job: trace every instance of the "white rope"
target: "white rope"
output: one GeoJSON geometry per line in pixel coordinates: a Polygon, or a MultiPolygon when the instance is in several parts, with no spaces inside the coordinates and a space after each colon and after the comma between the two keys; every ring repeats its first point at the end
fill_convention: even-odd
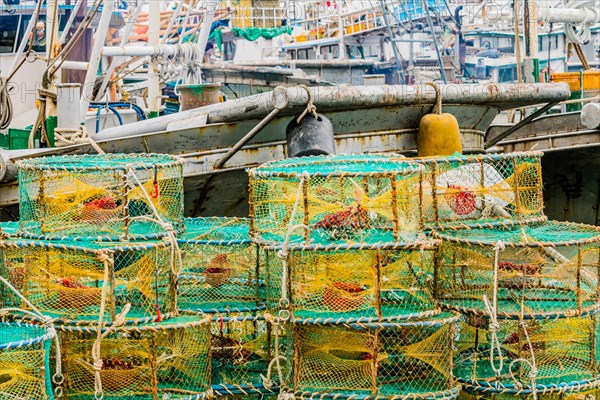
{"type": "Polygon", "coordinates": [[[167,235],[167,239],[171,245],[170,269],[177,277],[183,267],[181,251],[180,250],[173,226],[171,223],[165,222],[154,205],[149,194],[131,167],[126,168],[127,173],[126,176],[129,188],[133,189],[130,180],[140,189],[144,196],[148,205],[152,212],[154,218],[150,218],[146,216],[132,217],[132,219],[141,219],[156,223],[164,230],[167,235]],[[177,268],[175,267],[177,263],[177,268]]]}
{"type": "Polygon", "coordinates": [[[304,85],[298,85],[298,87],[305,89],[308,95],[308,100],[306,108],[299,116],[295,122],[300,123],[303,118],[309,113],[313,115],[316,120],[317,118],[317,111],[316,107],[313,103],[313,99],[311,90],[306,86],[304,85]]]}
{"type": "Polygon", "coordinates": [[[489,355],[490,361],[490,365],[495,374],[496,378],[500,378],[503,367],[503,359],[501,347],[497,332],[500,328],[497,317],[498,289],[498,281],[499,255],[500,251],[504,250],[505,246],[502,241],[498,241],[494,248],[495,253],[494,260],[493,287],[493,299],[491,305],[486,295],[483,296],[483,300],[490,319],[489,329],[490,333],[490,351],[489,355]],[[499,359],[499,364],[497,368],[494,360],[496,351],[499,359]]]}
{"type": "Polygon", "coordinates": [[[12,120],[13,116],[13,108],[12,101],[9,94],[9,88],[8,90],[9,83],[6,78],[0,77],[0,129],[6,129],[10,124],[12,120]]]}
{"type": "Polygon", "coordinates": [[[266,378],[264,375],[260,375],[264,386],[267,390],[271,390],[274,385],[273,381],[271,379],[272,371],[274,364],[277,368],[277,371],[279,379],[280,385],[283,383],[283,372],[280,363],[281,360],[286,360],[286,357],[279,355],[279,337],[280,323],[271,317],[273,316],[265,315],[266,319],[273,324],[273,332],[275,337],[274,342],[274,350],[275,354],[273,358],[270,362],[267,369],[267,373],[266,378]]]}
{"type": "Polygon", "coordinates": [[[283,310],[289,308],[289,302],[287,290],[287,283],[289,272],[287,260],[289,253],[288,249],[291,236],[297,229],[303,229],[310,232],[309,227],[303,224],[294,225],[294,219],[296,215],[300,198],[302,197],[302,189],[305,181],[310,179],[310,174],[306,171],[304,171],[301,176],[298,187],[294,204],[288,225],[286,235],[281,250],[278,251],[277,255],[282,263],[282,286],[280,304],[281,309],[279,315],[279,317],[285,320],[289,318],[289,310],[283,310]]]}
{"type": "Polygon", "coordinates": [[[514,359],[509,366],[509,372],[515,386],[516,387],[522,387],[521,383],[517,380],[513,372],[513,367],[516,363],[520,363],[525,364],[529,366],[530,370],[528,377],[531,381],[531,386],[532,396],[533,400],[537,400],[537,393],[536,380],[538,372],[536,365],[536,361],[535,356],[532,345],[526,326],[524,319],[520,318],[519,324],[523,330],[530,353],[531,357],[531,361],[523,358],[514,359]]]}
{"type": "Polygon", "coordinates": [[[96,400],[100,400],[104,398],[100,372],[102,370],[103,362],[101,356],[101,344],[102,340],[116,329],[125,323],[125,318],[131,307],[130,303],[125,304],[121,313],[117,314],[112,322],[112,325],[102,332],[106,302],[109,273],[114,266],[114,261],[113,257],[103,251],[98,257],[104,266],[104,272],[99,315],[98,316],[97,337],[93,344],[92,351],[93,366],[95,379],[94,384],[95,389],[94,396],[96,400]]]}
{"type": "Polygon", "coordinates": [[[58,147],[80,144],[88,144],[92,146],[96,150],[98,154],[106,154],[92,138],[88,136],[85,126],[81,125],[79,129],[57,128],[54,130],[55,136],[55,145],[58,147]]]}
{"type": "Polygon", "coordinates": [[[61,398],[63,394],[63,390],[62,385],[64,381],[64,376],[62,372],[62,360],[60,342],[54,326],[54,320],[51,318],[43,314],[4,277],[0,276],[0,281],[5,285],[22,301],[33,311],[16,308],[7,308],[0,310],[0,313],[8,311],[17,312],[21,312],[27,315],[39,318],[47,329],[49,334],[53,337],[55,344],[55,372],[52,378],[52,380],[56,386],[54,394],[56,398],[61,398]]]}
{"type": "MultiPolygon", "coordinates": [[[[592,22],[588,22],[577,25],[572,23],[565,23],[564,30],[567,39],[572,43],[581,45],[591,41],[591,30],[592,22]]],[[[573,9],[584,9],[587,14],[593,14],[597,17],[588,19],[591,21],[600,19],[600,11],[595,0],[572,0],[566,3],[565,7],[573,9]]]]}

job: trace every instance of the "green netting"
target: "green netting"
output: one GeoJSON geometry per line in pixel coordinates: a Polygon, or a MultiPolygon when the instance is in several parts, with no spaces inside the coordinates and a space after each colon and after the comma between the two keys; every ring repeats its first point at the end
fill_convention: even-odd
{"type": "Polygon", "coordinates": [[[261,392],[269,393],[274,391],[264,387],[261,376],[267,376],[269,362],[275,357],[275,336],[272,323],[267,321],[264,317],[254,315],[250,313],[242,313],[213,317],[211,330],[212,336],[211,352],[212,388],[220,393],[261,392]]]}
{"type": "Polygon", "coordinates": [[[49,356],[50,344],[55,333],[49,333],[45,328],[23,323],[7,322],[1,321],[0,326],[0,399],[6,400],[55,399],[50,385],[52,372],[49,367],[49,356]]]}
{"type": "Polygon", "coordinates": [[[430,320],[418,320],[402,323],[336,325],[306,324],[300,321],[287,329],[289,340],[294,343],[288,347],[288,372],[286,380],[287,387],[298,394],[303,394],[302,398],[361,398],[367,396],[384,399],[425,398],[456,398],[458,390],[451,373],[452,361],[452,333],[457,317],[446,314],[430,320]]]}
{"type": "Polygon", "coordinates": [[[483,297],[493,300],[495,284],[494,272],[497,254],[497,289],[498,295],[497,314],[505,318],[571,315],[598,307],[600,288],[598,281],[600,273],[600,231],[597,227],[561,222],[551,222],[540,225],[515,227],[504,229],[476,229],[453,231],[435,232],[434,236],[443,240],[438,259],[436,288],[438,300],[446,307],[456,310],[487,314],[483,297]]]}
{"type": "Polygon", "coordinates": [[[467,317],[455,333],[456,349],[454,360],[454,373],[465,390],[476,393],[486,392],[490,395],[496,393],[504,393],[509,398],[515,398],[518,394],[531,395],[532,377],[535,376],[537,390],[541,393],[562,393],[566,397],[571,392],[582,392],[597,387],[600,382],[600,374],[597,367],[600,355],[596,339],[598,333],[597,314],[593,314],[582,317],[545,320],[532,320],[521,322],[517,320],[506,320],[500,321],[497,333],[498,341],[494,341],[486,319],[467,317]],[[492,360],[495,367],[499,369],[498,375],[493,371],[490,361],[490,350],[493,346],[492,360]],[[532,365],[535,365],[536,373],[532,375],[532,365]],[[495,349],[500,346],[500,353],[495,349]]]}
{"type": "Polygon", "coordinates": [[[319,156],[290,159],[269,163],[250,171],[250,190],[249,195],[251,226],[251,233],[266,241],[282,242],[286,235],[295,204],[298,204],[292,222],[293,226],[304,225],[309,229],[295,229],[291,236],[292,241],[311,239],[321,243],[336,241],[363,241],[366,236],[379,236],[386,241],[412,240],[418,229],[418,200],[411,191],[418,181],[418,171],[422,168],[413,162],[393,161],[388,157],[379,155],[346,155],[342,156],[319,156]]]}
{"type": "Polygon", "coordinates": [[[198,218],[185,220],[186,232],[177,239],[182,253],[183,269],[178,276],[178,305],[180,309],[208,312],[250,311],[262,308],[266,296],[264,286],[264,268],[261,264],[258,249],[250,240],[248,231],[249,223],[248,219],[226,218],[198,218]]]}
{"type": "MultiPolygon", "coordinates": [[[[89,242],[43,241],[12,238],[0,241],[0,273],[42,313],[63,321],[97,321],[100,309],[103,287],[106,287],[105,320],[110,322],[126,304],[131,304],[131,311],[126,315],[128,319],[159,317],[175,311],[175,280],[171,273],[171,250],[166,242],[156,241],[132,242],[89,242]]],[[[0,285],[0,306],[28,308],[26,304],[4,285],[0,285]]]]}
{"type": "Polygon", "coordinates": [[[2,235],[11,237],[17,235],[19,227],[19,222],[17,221],[3,221],[5,222],[0,222],[0,238],[2,235]]]}
{"type": "Polygon", "coordinates": [[[541,152],[525,152],[505,154],[452,156],[441,158],[423,158],[414,160],[425,167],[421,182],[413,188],[415,192],[420,193],[421,215],[422,228],[435,227],[450,229],[478,226],[497,226],[540,221],[544,219],[541,170],[541,152]]]}
{"type": "MultiPolygon", "coordinates": [[[[131,324],[115,328],[104,338],[100,342],[100,356],[102,360],[102,367],[100,371],[103,399],[117,400],[166,399],[196,399],[205,398],[210,386],[210,320],[199,316],[184,315],[174,318],[148,324],[131,324]]],[[[62,362],[65,373],[64,393],[67,398],[81,400],[94,398],[94,374],[92,348],[97,336],[95,325],[80,325],[78,326],[57,326],[61,340],[62,362]]]]}
{"type": "Polygon", "coordinates": [[[240,28],[236,27],[232,28],[232,32],[235,37],[241,37],[247,40],[251,41],[255,41],[259,38],[262,37],[266,39],[272,39],[283,34],[291,34],[293,30],[292,27],[286,26],[281,27],[259,28],[252,27],[248,28],[240,28]]]}
{"type": "Polygon", "coordinates": [[[40,238],[70,236],[94,238],[102,237],[110,240],[152,238],[165,236],[165,227],[158,223],[153,210],[159,214],[164,223],[171,224],[175,232],[183,231],[183,184],[182,161],[170,155],[110,154],[105,155],[59,156],[26,160],[19,163],[20,226],[21,232],[40,238]]]}
{"type": "Polygon", "coordinates": [[[266,247],[265,252],[268,304],[276,304],[282,294],[282,285],[285,280],[287,287],[290,313],[293,318],[331,318],[337,320],[380,320],[403,319],[435,313],[437,308],[433,298],[433,259],[435,243],[422,241],[409,244],[384,244],[369,246],[335,246],[323,248],[306,247],[293,245],[288,248],[287,265],[288,273],[284,280],[284,259],[280,258],[279,247],[266,247]]]}

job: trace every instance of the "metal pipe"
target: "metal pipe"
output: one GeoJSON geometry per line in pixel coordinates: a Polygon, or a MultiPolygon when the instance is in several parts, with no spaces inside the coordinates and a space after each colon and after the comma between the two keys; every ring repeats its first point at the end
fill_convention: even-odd
{"type": "MultiPolygon", "coordinates": [[[[177,129],[174,125],[186,120],[186,129],[209,124],[222,123],[261,118],[271,112],[278,98],[285,96],[290,104],[282,113],[289,115],[297,114],[305,109],[308,99],[308,91],[299,87],[277,87],[273,91],[216,104],[161,117],[127,126],[106,129],[96,136],[97,140],[111,139],[162,131],[169,129],[177,129]]],[[[435,91],[425,90],[420,86],[400,85],[381,85],[379,86],[327,86],[311,88],[313,103],[321,113],[338,110],[383,107],[396,107],[422,105],[430,106],[435,103],[435,91]]],[[[444,103],[449,106],[470,104],[496,108],[503,110],[553,101],[566,100],[571,94],[567,83],[550,84],[546,83],[521,85],[513,84],[494,84],[485,85],[461,84],[439,85],[444,95],[444,103]]]]}
{"type": "Polygon", "coordinates": [[[65,60],[64,62],[63,60],[61,67],[62,69],[77,70],[88,70],[89,68],[89,63],[87,62],[79,61],[65,60]]]}
{"type": "Polygon", "coordinates": [[[91,100],[92,90],[102,55],[102,50],[108,30],[112,14],[112,10],[117,8],[117,0],[112,0],[111,5],[104,3],[98,26],[96,31],[94,44],[92,50],[89,65],[82,90],[82,94],[80,104],[80,121],[82,124],[86,121],[84,120],[87,113],[88,105],[91,100]]]}
{"type": "Polygon", "coordinates": [[[76,4],[72,10],[68,20],[67,21],[63,29],[62,35],[60,36],[59,41],[60,45],[64,44],[75,18],[77,15],[82,4],[84,0],[77,0],[76,4]]]}
{"type": "MultiPolygon", "coordinates": [[[[98,97],[94,100],[98,101],[106,89],[111,78],[112,74],[118,65],[123,61],[121,57],[114,57],[111,62],[107,70],[104,78],[100,88],[97,95],[98,97]]],[[[130,15],[126,23],[121,39],[120,46],[125,46],[125,45],[129,39],[129,36],[135,25],[137,18],[132,15],[130,15]]],[[[141,10],[146,0],[142,0],[138,3],[137,7],[141,10]]]]}
{"type": "Polygon", "coordinates": [[[484,149],[487,149],[495,145],[507,137],[511,134],[527,124],[536,118],[544,113],[555,105],[559,103],[559,101],[550,102],[544,106],[528,116],[502,133],[490,140],[484,144],[484,149]]]}
{"type": "MultiPolygon", "coordinates": [[[[204,55],[211,29],[215,13],[218,6],[218,1],[209,1],[206,5],[206,11],[204,17],[204,21],[202,25],[197,43],[199,47],[199,60],[195,60],[202,63],[204,55]]],[[[185,82],[188,83],[201,83],[201,78],[199,78],[199,82],[185,82]]]]}
{"type": "Polygon", "coordinates": [[[572,8],[544,8],[539,8],[537,16],[539,22],[560,23],[585,24],[591,24],[600,22],[600,10],[591,8],[580,8],[576,9],[572,8]]]}
{"type": "MultiPolygon", "coordinates": [[[[148,74],[148,100],[149,117],[157,117],[160,110],[160,105],[161,101],[160,94],[160,82],[158,72],[158,65],[156,61],[152,60],[149,65],[148,74]]],[[[149,9],[149,19],[148,42],[149,46],[154,46],[158,45],[160,36],[159,32],[160,28],[160,3],[155,0],[150,0],[149,9]]]]}

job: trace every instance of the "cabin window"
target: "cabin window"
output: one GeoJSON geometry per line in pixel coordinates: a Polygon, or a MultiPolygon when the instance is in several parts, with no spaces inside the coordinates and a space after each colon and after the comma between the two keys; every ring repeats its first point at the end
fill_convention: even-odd
{"type": "MultiPolygon", "coordinates": [[[[46,46],[46,18],[44,15],[40,15],[37,24],[34,28],[33,35],[34,40],[33,43],[32,50],[39,53],[45,52],[46,46]]],[[[21,26],[19,32],[19,44],[23,40],[25,40],[24,33],[31,17],[30,15],[24,15],[21,20],[21,26]]],[[[59,23],[59,35],[62,31],[62,27],[66,22],[64,17],[59,23]]],[[[25,49],[29,48],[27,45],[25,49]]]]}
{"type": "Polygon", "coordinates": [[[297,58],[296,50],[288,50],[287,53],[290,57],[290,58],[296,60],[294,59],[298,59],[297,58]]]}
{"type": "Polygon", "coordinates": [[[306,60],[308,56],[307,55],[307,49],[298,49],[297,52],[297,59],[300,60],[306,60]]]}
{"type": "Polygon", "coordinates": [[[339,57],[339,46],[337,45],[329,45],[327,46],[321,46],[320,50],[320,54],[326,58],[330,57],[334,59],[340,58],[339,57]],[[331,57],[326,55],[331,54],[331,57]]]}
{"type": "Polygon", "coordinates": [[[512,67],[507,67],[503,68],[500,68],[499,71],[498,82],[514,82],[516,79],[516,68],[512,67]]]}
{"type": "Polygon", "coordinates": [[[4,15],[0,20],[0,53],[10,53],[14,52],[14,48],[17,36],[19,23],[19,16],[8,16],[4,15]]]}

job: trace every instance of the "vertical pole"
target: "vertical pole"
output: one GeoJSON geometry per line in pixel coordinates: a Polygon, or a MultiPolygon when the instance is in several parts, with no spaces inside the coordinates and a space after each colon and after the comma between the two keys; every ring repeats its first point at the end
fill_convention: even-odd
{"type": "MultiPolygon", "coordinates": [[[[149,117],[152,118],[159,116],[160,106],[160,85],[158,71],[158,65],[152,57],[149,67],[148,74],[148,99],[149,117]]],[[[160,2],[157,0],[149,0],[149,18],[148,41],[148,46],[156,46],[159,44],[160,16],[160,2]]],[[[184,24],[183,31],[187,28],[184,24]]],[[[187,25],[187,20],[183,23],[187,25]]]]}
{"type": "Polygon", "coordinates": [[[530,83],[539,82],[539,77],[540,73],[539,69],[538,46],[538,31],[537,27],[538,21],[538,0],[525,0],[524,5],[525,40],[526,48],[526,55],[524,61],[524,77],[526,83],[530,83]]]}
{"type": "Polygon", "coordinates": [[[342,59],[347,59],[347,53],[346,51],[344,39],[345,29],[344,23],[342,15],[342,10],[341,8],[337,8],[338,14],[338,26],[339,58],[342,59]]]}
{"type": "MultiPolygon", "coordinates": [[[[59,26],[58,17],[58,7],[57,0],[48,0],[47,5],[47,15],[46,20],[47,24],[46,31],[49,36],[49,40],[47,40],[46,51],[47,65],[51,64],[58,52],[59,47],[58,38],[58,30],[59,26]]],[[[56,115],[56,107],[53,99],[49,97],[46,97],[46,114],[41,124],[45,124],[45,117],[56,115]]],[[[54,91],[55,75],[49,77],[50,80],[48,88],[49,90],[54,91]]]]}
{"type": "Polygon", "coordinates": [[[99,24],[95,34],[95,39],[89,63],[89,67],[86,73],[85,81],[82,90],[82,94],[80,104],[80,122],[84,124],[89,104],[91,100],[93,86],[95,81],[102,56],[102,51],[112,15],[112,11],[116,6],[116,1],[105,1],[103,5],[102,13],[100,17],[99,24]]]}
{"type": "MultiPolygon", "coordinates": [[[[205,51],[210,33],[215,13],[218,6],[218,1],[206,1],[206,9],[203,20],[203,23],[200,31],[199,38],[197,43],[199,47],[199,58],[198,62],[202,63],[204,56],[205,51]]],[[[191,83],[202,83],[200,82],[188,82],[191,83]]]]}

